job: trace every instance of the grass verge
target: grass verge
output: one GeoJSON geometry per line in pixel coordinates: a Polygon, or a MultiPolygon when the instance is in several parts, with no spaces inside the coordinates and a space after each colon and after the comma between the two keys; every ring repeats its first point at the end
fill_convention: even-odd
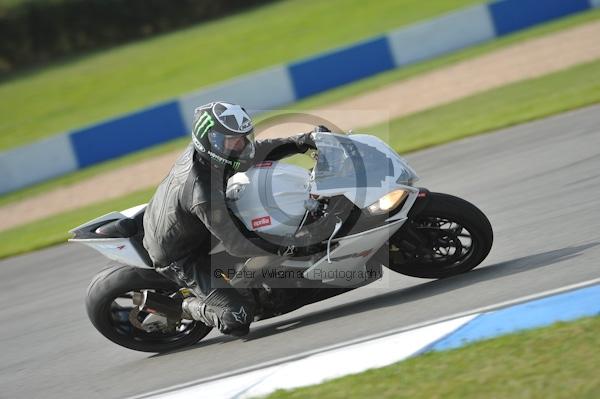
{"type": "Polygon", "coordinates": [[[542,77],[513,84],[476,95],[449,104],[394,120],[389,124],[384,124],[365,130],[372,134],[389,137],[391,146],[402,153],[421,149],[489,131],[514,125],[573,109],[600,102],[600,60],[542,77]]]}
{"type": "MultiPolygon", "coordinates": [[[[484,44],[411,66],[391,71],[311,97],[291,105],[286,109],[295,110],[307,110],[325,107],[329,104],[382,87],[390,83],[406,79],[433,70],[488,53],[515,43],[569,28],[590,21],[600,19],[600,9],[563,19],[537,27],[484,44]]],[[[0,206],[61,187],[73,184],[98,174],[177,149],[182,149],[187,143],[187,139],[180,139],[94,166],[24,189],[0,196],[0,206]]]]}
{"type": "Polygon", "coordinates": [[[47,67],[19,73],[0,84],[0,149],[18,146],[39,138],[99,121],[180,95],[189,91],[272,65],[291,61],[387,31],[394,28],[441,14],[483,0],[441,0],[425,2],[418,0],[380,0],[366,5],[362,0],[286,0],[262,6],[224,18],[149,39],[65,60],[47,67]]]}
{"type": "Polygon", "coordinates": [[[363,398],[367,397],[388,398],[538,398],[600,398],[600,380],[596,374],[600,364],[598,353],[600,346],[600,316],[505,336],[449,351],[428,353],[390,366],[336,379],[319,385],[287,391],[278,391],[267,397],[272,399],[315,398],[363,398]]]}
{"type": "Polygon", "coordinates": [[[597,9],[550,22],[478,45],[444,55],[433,59],[386,72],[316,95],[293,104],[290,108],[299,110],[314,109],[320,107],[324,107],[328,104],[362,94],[408,78],[493,52],[517,43],[551,34],[589,22],[600,19],[600,9],[597,9]]]}
{"type": "MultiPolygon", "coordinates": [[[[517,83],[470,97],[460,101],[392,121],[389,125],[381,125],[364,131],[390,138],[390,143],[400,154],[523,122],[591,104],[600,102],[600,60],[536,79],[517,83]],[[388,136],[388,127],[392,133],[388,136]]],[[[101,203],[5,231],[0,232],[0,258],[6,257],[62,242],[68,237],[67,230],[104,212],[121,209],[147,201],[150,197],[153,189],[136,193],[126,197],[101,203]]]]}

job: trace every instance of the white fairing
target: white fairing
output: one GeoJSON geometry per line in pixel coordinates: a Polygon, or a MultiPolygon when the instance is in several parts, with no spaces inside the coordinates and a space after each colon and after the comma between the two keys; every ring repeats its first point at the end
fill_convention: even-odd
{"type": "Polygon", "coordinates": [[[227,197],[229,202],[229,206],[237,217],[242,221],[247,229],[253,231],[258,231],[276,235],[289,235],[296,232],[305,214],[304,202],[309,198],[309,172],[303,168],[283,163],[267,161],[261,163],[245,172],[234,175],[228,182],[227,197]]]}
{"type": "Polygon", "coordinates": [[[311,280],[319,280],[325,283],[337,286],[355,286],[363,282],[369,278],[366,269],[366,263],[389,238],[392,235],[403,225],[406,219],[402,219],[371,230],[334,240],[334,243],[338,244],[336,248],[331,251],[329,258],[325,256],[319,260],[303,273],[304,277],[311,280]]]}
{"type": "Polygon", "coordinates": [[[133,246],[130,240],[126,238],[112,238],[110,239],[94,239],[84,240],[86,239],[70,240],[71,241],[78,242],[86,245],[96,250],[108,258],[120,263],[143,268],[150,268],[140,256],[133,246]]]}
{"type": "MultiPolygon", "coordinates": [[[[311,172],[303,168],[283,163],[269,161],[258,164],[244,173],[238,173],[229,180],[226,193],[228,204],[233,213],[240,219],[248,230],[283,236],[292,236],[298,229],[307,214],[306,208],[315,202],[308,201],[313,197],[329,197],[343,195],[360,208],[364,209],[395,189],[405,190],[408,195],[400,210],[386,220],[386,224],[354,235],[342,237],[331,237],[332,249],[328,256],[305,261],[285,260],[283,264],[294,262],[293,267],[304,268],[304,279],[319,280],[334,286],[356,286],[366,281],[366,263],[373,255],[402,225],[407,220],[408,214],[420,191],[411,185],[419,178],[410,166],[394,151],[381,140],[375,137],[366,135],[348,135],[328,133],[314,133],[313,138],[318,148],[317,163],[311,172]]],[[[97,250],[110,259],[134,266],[147,267],[128,238],[102,238],[71,240],[83,243],[97,250]]],[[[121,212],[114,212],[89,222],[79,228],[105,220],[133,217],[144,209],[144,205],[121,212]]]]}
{"type": "MultiPolygon", "coordinates": [[[[329,197],[344,195],[360,208],[365,208],[395,189],[403,189],[412,193],[408,201],[413,203],[418,191],[410,187],[418,178],[414,171],[403,158],[377,137],[359,134],[349,135],[326,133],[317,133],[313,136],[320,152],[317,163],[311,173],[300,167],[282,163],[269,161],[261,163],[244,173],[238,173],[229,180],[227,194],[231,208],[249,230],[263,232],[276,235],[290,235],[296,232],[306,212],[305,202],[311,195],[329,197]]],[[[403,214],[394,219],[403,218],[403,214]]]]}
{"type": "MultiPolygon", "coordinates": [[[[149,267],[135,249],[129,238],[91,238],[89,239],[69,239],[70,242],[74,242],[81,243],[96,250],[108,258],[117,262],[133,266],[145,268],[149,267]]],[[[126,218],[132,218],[141,212],[146,208],[146,204],[142,204],[125,210],[120,212],[112,212],[85,223],[71,230],[70,232],[87,227],[102,221],[112,220],[126,218]]]]}

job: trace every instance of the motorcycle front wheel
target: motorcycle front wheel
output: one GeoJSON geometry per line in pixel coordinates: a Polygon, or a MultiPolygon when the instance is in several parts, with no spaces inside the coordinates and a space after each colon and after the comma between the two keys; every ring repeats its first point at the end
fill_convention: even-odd
{"type": "Polygon", "coordinates": [[[438,279],[448,277],[469,271],[479,265],[490,252],[493,241],[493,231],[489,220],[479,209],[469,202],[457,197],[440,193],[430,193],[430,199],[424,210],[412,220],[408,220],[403,228],[391,237],[389,241],[389,268],[399,273],[414,277],[438,279]]]}

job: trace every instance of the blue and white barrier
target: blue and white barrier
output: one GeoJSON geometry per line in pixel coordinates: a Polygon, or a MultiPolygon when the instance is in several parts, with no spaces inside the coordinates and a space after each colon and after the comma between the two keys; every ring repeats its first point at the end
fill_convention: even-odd
{"type": "Polygon", "coordinates": [[[190,131],[193,108],[216,99],[243,104],[248,110],[272,109],[327,90],[386,71],[454,51],[548,21],[600,6],[600,0],[504,0],[462,9],[442,16],[401,28],[392,32],[305,59],[248,74],[179,98],[97,124],[22,147],[0,153],[0,194],[5,193],[185,135],[190,131]]]}
{"type": "Polygon", "coordinates": [[[185,96],[179,99],[180,112],[186,126],[185,134],[191,131],[192,125],[193,111],[197,106],[217,100],[222,100],[243,105],[252,115],[254,110],[269,110],[296,101],[296,95],[286,66],[277,66],[237,78],[226,82],[185,96]]]}
{"type": "Polygon", "coordinates": [[[493,22],[487,5],[483,4],[462,10],[391,32],[388,36],[392,53],[396,66],[403,66],[424,60],[480,43],[494,39],[496,35],[493,22]]]}
{"type": "Polygon", "coordinates": [[[382,36],[347,47],[290,64],[288,68],[295,91],[296,99],[300,99],[382,72],[389,70],[395,67],[387,36],[382,36]]]}
{"type": "Polygon", "coordinates": [[[470,343],[528,329],[542,327],[561,321],[569,321],[588,316],[600,316],[600,285],[580,287],[592,283],[599,283],[598,279],[562,289],[561,293],[544,297],[542,292],[539,298],[522,303],[516,300],[512,306],[497,303],[494,310],[484,310],[398,332],[388,333],[382,336],[366,337],[357,342],[349,342],[330,348],[321,348],[311,353],[299,354],[293,359],[275,361],[271,364],[211,377],[184,385],[168,388],[136,397],[138,398],[186,399],[199,397],[222,398],[248,398],[266,395],[278,389],[289,389],[321,383],[326,380],[361,372],[372,368],[383,367],[426,352],[447,350],[460,347],[470,343]]]}

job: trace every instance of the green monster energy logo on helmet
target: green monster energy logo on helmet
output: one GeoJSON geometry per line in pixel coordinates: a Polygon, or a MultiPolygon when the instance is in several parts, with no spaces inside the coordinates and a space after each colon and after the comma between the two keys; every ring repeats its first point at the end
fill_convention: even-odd
{"type": "Polygon", "coordinates": [[[203,137],[215,124],[213,119],[208,112],[204,112],[200,117],[196,123],[195,123],[193,131],[195,136],[199,139],[203,137]]]}
{"type": "Polygon", "coordinates": [[[219,162],[228,165],[235,170],[239,169],[242,164],[238,161],[232,161],[221,156],[211,151],[210,150],[206,151],[200,142],[200,141],[206,134],[215,124],[214,120],[208,112],[204,112],[196,122],[193,129],[193,133],[194,135],[193,139],[197,146],[200,146],[203,152],[207,152],[210,157],[219,162]]]}

